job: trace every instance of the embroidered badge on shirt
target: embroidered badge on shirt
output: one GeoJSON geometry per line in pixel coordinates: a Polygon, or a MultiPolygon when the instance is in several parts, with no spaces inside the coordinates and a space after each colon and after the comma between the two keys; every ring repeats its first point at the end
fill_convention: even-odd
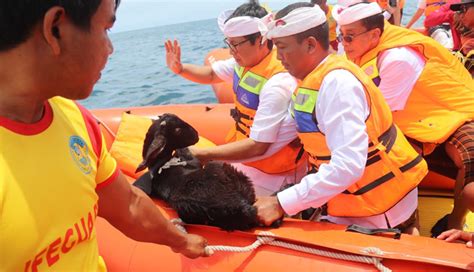
{"type": "Polygon", "coordinates": [[[87,174],[91,173],[92,168],[89,156],[89,151],[88,147],[86,143],[81,137],[77,136],[71,136],[69,142],[69,146],[71,155],[74,160],[80,169],[84,174],[87,174]]]}

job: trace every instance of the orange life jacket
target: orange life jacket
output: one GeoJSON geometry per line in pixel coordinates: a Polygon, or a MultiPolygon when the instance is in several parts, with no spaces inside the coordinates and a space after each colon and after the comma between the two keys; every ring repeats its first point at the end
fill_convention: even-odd
{"type": "Polygon", "coordinates": [[[336,28],[337,24],[335,20],[332,15],[333,5],[327,5],[328,7],[328,11],[326,15],[326,17],[329,29],[329,41],[332,42],[337,41],[337,37],[336,28]]]}
{"type": "MultiPolygon", "coordinates": [[[[249,138],[250,131],[259,103],[259,98],[260,92],[267,81],[274,75],[286,71],[280,62],[276,59],[277,54],[275,49],[254,67],[248,68],[236,66],[234,71],[233,88],[233,95],[235,107],[231,114],[236,122],[234,128],[228,133],[227,142],[237,141],[249,138]]],[[[270,157],[256,161],[243,163],[249,166],[256,168],[266,173],[273,174],[281,173],[293,170],[300,164],[305,162],[305,160],[299,160],[297,165],[295,161],[301,148],[301,144],[297,141],[294,141],[270,157]]]]}
{"type": "Polygon", "coordinates": [[[364,86],[367,102],[370,108],[370,113],[366,121],[367,132],[369,140],[366,168],[362,177],[342,193],[331,199],[328,203],[328,213],[333,216],[346,217],[366,217],[384,213],[399,202],[404,196],[414,189],[427,173],[427,166],[425,161],[411,146],[398,128],[393,124],[390,110],[379,90],[363,72],[358,67],[341,56],[331,55],[327,60],[308,75],[304,80],[293,96],[293,113],[297,124],[298,134],[305,149],[309,154],[309,161],[317,169],[322,163],[328,163],[331,159],[331,152],[327,145],[325,135],[320,132],[315,112],[319,89],[323,80],[328,73],[337,69],[343,69],[352,73],[364,86]]]}
{"type": "MultiPolygon", "coordinates": [[[[432,39],[416,32],[385,23],[384,31],[377,46],[366,53],[360,58],[353,61],[358,65],[370,76],[378,87],[381,80],[377,64],[377,59],[380,53],[388,49],[407,46],[418,52],[426,61],[425,67],[413,89],[408,99],[404,110],[393,112],[394,121],[407,136],[425,144],[423,153],[428,154],[433,150],[435,145],[445,142],[459,127],[467,121],[474,119],[474,83],[469,73],[465,68],[448,50],[432,39]]],[[[403,71],[400,71],[400,80],[403,80],[403,71]]]]}

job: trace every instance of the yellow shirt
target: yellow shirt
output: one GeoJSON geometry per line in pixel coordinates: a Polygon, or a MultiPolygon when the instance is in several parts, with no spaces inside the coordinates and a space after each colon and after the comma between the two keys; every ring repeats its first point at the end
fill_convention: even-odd
{"type": "Polygon", "coordinates": [[[100,129],[90,113],[72,101],[63,98],[55,97],[46,102],[44,116],[38,123],[29,125],[19,123],[0,117],[0,271],[106,271],[105,264],[99,256],[95,228],[95,223],[98,210],[98,196],[95,189],[114,181],[118,173],[115,161],[107,151],[100,129]]]}

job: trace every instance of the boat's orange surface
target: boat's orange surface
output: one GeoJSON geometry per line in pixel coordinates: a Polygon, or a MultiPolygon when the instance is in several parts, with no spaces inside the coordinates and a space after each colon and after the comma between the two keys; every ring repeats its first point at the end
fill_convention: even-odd
{"type": "MultiPolygon", "coordinates": [[[[403,234],[400,240],[393,239],[390,235],[380,236],[369,236],[345,231],[345,226],[296,220],[286,220],[281,228],[275,229],[259,229],[249,232],[225,232],[213,227],[203,226],[187,226],[188,232],[200,234],[208,239],[210,245],[246,246],[252,244],[260,231],[270,231],[281,240],[318,249],[324,249],[335,252],[362,254],[365,248],[374,247],[383,252],[383,264],[394,271],[455,271],[459,269],[468,269],[474,261],[474,250],[467,248],[462,244],[452,244],[425,237],[414,237],[403,234]]],[[[316,271],[376,271],[376,268],[372,265],[321,257],[268,245],[264,245],[252,252],[242,253],[216,252],[212,257],[191,260],[174,253],[166,247],[133,241],[124,236],[100,218],[97,227],[100,252],[107,264],[109,271],[316,271]]],[[[118,126],[122,112],[129,111],[133,114],[153,117],[165,112],[175,113],[195,127],[201,135],[217,144],[223,143],[226,133],[232,125],[232,120],[229,115],[230,104],[218,104],[216,105],[175,105],[120,109],[94,110],[94,114],[103,124],[109,147],[112,142],[118,126]]],[[[450,181],[445,179],[441,187],[437,187],[437,180],[443,180],[440,176],[433,174],[423,184],[442,191],[444,186],[449,186],[450,181]]],[[[157,200],[157,205],[170,218],[175,218],[175,213],[157,200]]]]}

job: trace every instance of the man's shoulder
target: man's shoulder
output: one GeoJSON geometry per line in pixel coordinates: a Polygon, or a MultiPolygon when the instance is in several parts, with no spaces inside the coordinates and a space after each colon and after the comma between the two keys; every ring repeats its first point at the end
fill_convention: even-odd
{"type": "Polygon", "coordinates": [[[422,61],[416,51],[408,46],[400,46],[402,47],[397,47],[385,50],[381,53],[380,58],[378,62],[378,66],[387,65],[392,63],[403,64],[411,66],[417,65],[418,61],[422,61]]]}
{"type": "Polygon", "coordinates": [[[323,84],[326,84],[331,83],[332,85],[345,86],[349,85],[353,85],[359,82],[357,78],[352,72],[347,69],[342,68],[338,68],[328,72],[324,77],[322,81],[323,84]]]}
{"type": "Polygon", "coordinates": [[[286,97],[292,94],[297,87],[298,84],[296,79],[287,72],[281,72],[276,74],[275,74],[271,77],[268,80],[265,84],[262,89],[261,94],[264,94],[268,92],[275,92],[284,93],[286,97]]]}
{"type": "Polygon", "coordinates": [[[284,72],[280,72],[273,75],[268,79],[267,84],[281,84],[285,85],[292,86],[297,84],[297,80],[288,72],[286,71],[282,71],[284,72]]]}

